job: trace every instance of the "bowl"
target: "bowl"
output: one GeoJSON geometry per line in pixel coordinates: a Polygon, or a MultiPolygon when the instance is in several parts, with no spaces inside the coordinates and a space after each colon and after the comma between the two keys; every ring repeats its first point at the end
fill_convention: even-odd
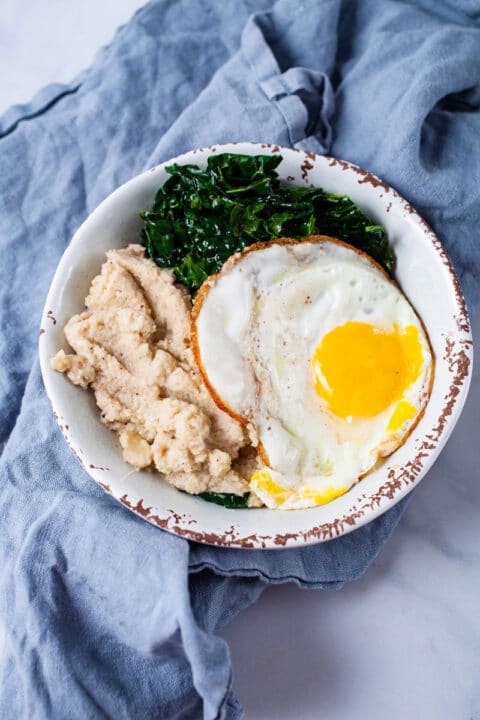
{"type": "Polygon", "coordinates": [[[466,398],[471,375],[472,345],[469,320],[458,279],[440,242],[428,225],[396,191],[371,173],[344,161],[303,151],[264,144],[243,142],[219,145],[192,151],[142,173],[117,189],[98,206],[75,233],[60,262],[50,288],[42,317],[39,344],[40,360],[44,383],[60,428],[70,448],[84,468],[101,487],[129,509],[160,528],[188,539],[214,545],[243,548],[279,548],[299,546],[330,540],[366,524],[393,506],[416,486],[437,458],[457,421],[466,398]],[[331,192],[346,194],[377,223],[384,225],[397,257],[395,278],[427,327],[435,358],[435,375],[430,400],[421,420],[403,445],[346,493],[329,504],[303,510],[228,509],[180,492],[164,481],[158,473],[134,470],[123,461],[117,436],[101,423],[93,394],[72,385],[64,375],[51,370],[49,360],[60,349],[69,350],[62,329],[71,315],[82,311],[91,280],[98,274],[107,250],[138,241],[142,223],[139,212],[150,207],[157,190],[169,176],[164,168],[173,162],[180,164],[195,163],[204,168],[209,156],[220,151],[253,154],[280,153],[283,159],[278,168],[280,177],[294,184],[319,186],[331,192]]]}

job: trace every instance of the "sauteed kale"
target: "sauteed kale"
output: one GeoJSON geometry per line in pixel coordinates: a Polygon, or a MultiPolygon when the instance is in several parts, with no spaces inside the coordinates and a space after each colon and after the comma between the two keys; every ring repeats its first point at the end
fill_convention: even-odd
{"type": "Polygon", "coordinates": [[[243,495],[237,495],[233,493],[202,492],[197,495],[207,501],[222,505],[231,509],[243,509],[248,507],[248,501],[250,493],[247,493],[243,495]]]}
{"type": "Polygon", "coordinates": [[[248,155],[225,153],[210,156],[205,171],[194,165],[171,165],[165,169],[171,176],[158,191],[151,209],[141,213],[144,223],[142,238],[148,255],[160,266],[173,268],[178,280],[186,285],[191,293],[195,293],[206,278],[219,270],[230,255],[254,243],[280,237],[300,238],[314,234],[323,234],[341,239],[362,250],[379,262],[391,274],[395,260],[383,226],[375,225],[347,196],[330,193],[318,188],[288,185],[280,181],[276,169],[282,159],[281,155],[248,155]]]}

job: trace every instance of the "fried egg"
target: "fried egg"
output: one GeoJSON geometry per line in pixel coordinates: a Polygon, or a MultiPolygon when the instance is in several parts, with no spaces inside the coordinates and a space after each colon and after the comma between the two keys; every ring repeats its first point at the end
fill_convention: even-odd
{"type": "Polygon", "coordinates": [[[234,417],[256,429],[263,466],[251,475],[250,488],[269,508],[295,509],[324,504],[345,493],[381,459],[402,444],[422,415],[429,398],[433,372],[433,356],[423,324],[396,284],[371,258],[346,244],[323,236],[314,236],[301,242],[285,239],[255,245],[229,259],[219,273],[206,281],[195,299],[191,339],[198,366],[216,403],[234,417]]]}

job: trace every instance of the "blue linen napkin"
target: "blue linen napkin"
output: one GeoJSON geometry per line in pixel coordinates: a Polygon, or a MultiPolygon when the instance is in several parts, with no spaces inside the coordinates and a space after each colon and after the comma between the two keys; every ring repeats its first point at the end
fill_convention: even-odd
{"type": "Polygon", "coordinates": [[[238,718],[243,712],[234,694],[228,648],[213,632],[258,597],[267,583],[292,580],[305,587],[336,588],[362,574],[396,526],[405,502],[365,527],[339,540],[305,549],[264,552],[221,549],[190,543],[154,528],[127,511],[99,489],[70,454],[57,429],[42,386],[36,354],[38,322],[49,283],[66,243],[86,215],[114,188],[144,168],[196,146],[234,140],[260,140],[333,154],[366,166],[390,182],[417,207],[438,232],[458,269],[471,309],[480,300],[479,165],[474,149],[480,134],[480,14],[475,3],[402,2],[398,0],[336,0],[203,2],[165,1],[145,5],[98,56],[93,67],[68,86],[45,88],[29,105],[10,109],[0,120],[0,280],[1,492],[0,574],[7,636],[0,691],[1,718],[238,718]]]}

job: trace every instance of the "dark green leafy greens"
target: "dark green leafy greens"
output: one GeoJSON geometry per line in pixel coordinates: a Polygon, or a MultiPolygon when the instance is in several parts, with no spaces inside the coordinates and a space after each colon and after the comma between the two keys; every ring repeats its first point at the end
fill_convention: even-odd
{"type": "Polygon", "coordinates": [[[247,493],[243,495],[238,495],[231,493],[223,493],[203,492],[198,494],[199,497],[209,502],[212,502],[226,507],[232,509],[242,509],[248,507],[248,501],[250,493],[247,493]]]}
{"type": "Polygon", "coordinates": [[[166,168],[171,177],[158,191],[151,209],[141,213],[144,223],[142,238],[148,255],[160,266],[173,268],[178,280],[186,285],[194,294],[206,278],[219,270],[229,256],[255,242],[266,241],[283,236],[297,239],[314,234],[323,234],[341,239],[362,250],[379,262],[391,274],[395,260],[383,226],[375,225],[347,196],[326,192],[320,188],[298,187],[281,183],[276,170],[282,159],[281,155],[255,156],[226,153],[209,156],[206,171],[195,165],[173,165],[166,168]]]}

